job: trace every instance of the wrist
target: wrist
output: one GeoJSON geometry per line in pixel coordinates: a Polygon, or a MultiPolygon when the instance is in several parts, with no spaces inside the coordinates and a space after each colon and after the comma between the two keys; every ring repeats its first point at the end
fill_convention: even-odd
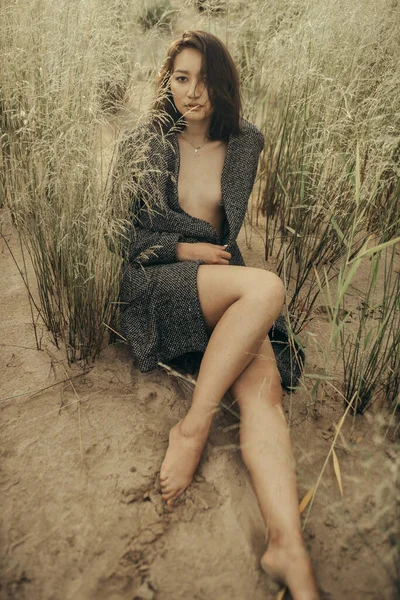
{"type": "Polygon", "coordinates": [[[190,248],[188,248],[192,245],[186,242],[178,242],[176,246],[176,257],[178,261],[188,260],[188,253],[190,253],[190,248]]]}

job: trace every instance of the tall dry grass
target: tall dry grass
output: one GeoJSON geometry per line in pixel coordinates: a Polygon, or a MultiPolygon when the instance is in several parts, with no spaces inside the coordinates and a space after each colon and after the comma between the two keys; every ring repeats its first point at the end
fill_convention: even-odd
{"type": "MultiPolygon", "coordinates": [[[[359,309],[356,315],[356,329],[351,332],[347,331],[347,323],[340,327],[340,343],[344,372],[344,387],[346,398],[355,397],[354,407],[361,414],[375,399],[384,396],[390,407],[395,408],[395,404],[398,400],[400,363],[400,279],[394,265],[395,253],[392,247],[372,256],[369,277],[366,287],[365,297],[361,299],[359,309]]],[[[346,295],[343,295],[340,305],[346,315],[346,295]]]]}
{"type": "Polygon", "coordinates": [[[376,2],[310,2],[258,3],[259,11],[250,11],[237,30],[248,113],[266,133],[266,146],[263,159],[263,174],[258,191],[258,209],[266,218],[266,258],[272,255],[279,259],[278,270],[282,275],[284,268],[292,286],[289,308],[295,331],[299,333],[309,320],[320,290],[314,273],[327,269],[335,276],[337,261],[347,255],[349,243],[353,245],[353,255],[360,249],[370,233],[376,234],[381,242],[400,236],[399,172],[400,127],[400,71],[398,59],[400,48],[400,8],[398,3],[383,0],[376,2]]]}
{"type": "Polygon", "coordinates": [[[249,212],[249,222],[259,224],[264,217],[266,225],[266,258],[273,257],[288,286],[288,314],[294,338],[311,322],[324,287],[329,286],[332,336],[336,340],[335,351],[341,359],[346,397],[351,398],[356,393],[355,405],[361,413],[384,386],[391,407],[398,404],[399,379],[398,374],[399,340],[395,334],[398,314],[398,272],[380,259],[379,245],[388,242],[397,245],[400,234],[400,98],[398,91],[400,84],[400,4],[386,0],[359,2],[326,2],[321,0],[310,2],[253,3],[235,28],[235,50],[240,64],[247,115],[264,131],[266,142],[254,203],[249,212]],[[352,261],[367,245],[376,247],[377,255],[372,258],[369,277],[360,293],[360,308],[351,333],[342,320],[352,274],[352,261]],[[379,327],[367,317],[371,293],[381,308],[382,316],[379,327]],[[385,271],[379,279],[382,289],[372,291],[377,269],[385,271]],[[334,304],[341,297],[341,310],[334,304]],[[338,326],[342,334],[336,339],[338,326]]]}
{"type": "Polygon", "coordinates": [[[108,168],[118,134],[106,136],[108,120],[125,104],[129,92],[134,113],[130,115],[131,126],[138,122],[146,106],[146,69],[153,69],[155,65],[144,65],[142,60],[152,43],[150,31],[148,44],[144,43],[139,23],[143,8],[95,1],[59,3],[41,0],[27,2],[11,1],[2,4],[0,22],[1,58],[0,99],[1,149],[0,160],[2,198],[9,210],[32,260],[36,276],[40,315],[53,335],[55,343],[63,339],[70,360],[95,357],[102,348],[105,326],[114,323],[119,291],[122,246],[125,242],[124,234],[129,223],[130,195],[117,196],[111,204],[108,193],[108,168]]]}
{"type": "MultiPolygon", "coordinates": [[[[210,30],[226,42],[240,68],[246,116],[264,131],[266,145],[249,218],[254,223],[266,220],[266,253],[278,260],[278,270],[288,283],[288,313],[293,336],[297,336],[313,316],[316,302],[326,285],[344,285],[339,275],[373,235],[372,245],[393,241],[400,235],[399,169],[400,127],[399,66],[400,24],[398,3],[388,0],[329,3],[325,0],[270,2],[262,0],[200,3],[153,0],[148,2],[111,4],[105,1],[53,3],[48,0],[8,0],[2,4],[0,25],[1,71],[0,79],[1,167],[1,198],[11,212],[32,259],[38,284],[41,315],[57,341],[64,339],[70,360],[95,356],[103,345],[104,325],[115,321],[123,250],[130,221],[130,202],[135,189],[109,197],[110,167],[116,155],[116,144],[124,128],[132,128],[146,117],[153,91],[153,82],[170,40],[187,27],[210,30]]],[[[341,357],[352,346],[342,338],[341,357]]],[[[399,390],[396,381],[390,380],[388,389],[399,390]]],[[[388,360],[396,368],[396,352],[388,360]]]]}

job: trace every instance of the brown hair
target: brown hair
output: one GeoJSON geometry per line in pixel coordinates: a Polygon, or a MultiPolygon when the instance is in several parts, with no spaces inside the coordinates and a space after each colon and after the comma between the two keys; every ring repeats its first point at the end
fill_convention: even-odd
{"type": "Polygon", "coordinates": [[[231,133],[239,133],[239,123],[242,110],[239,85],[239,78],[237,69],[227,48],[217,37],[207,32],[190,30],[184,32],[181,37],[173,42],[168,49],[157,80],[157,97],[152,108],[157,113],[163,113],[165,118],[161,122],[161,126],[164,132],[168,132],[171,127],[175,125],[183,130],[186,122],[176,108],[170,88],[170,80],[176,56],[185,48],[194,48],[200,51],[202,55],[202,64],[200,76],[200,80],[206,81],[210,101],[214,109],[211,120],[209,138],[227,140],[231,133]]]}

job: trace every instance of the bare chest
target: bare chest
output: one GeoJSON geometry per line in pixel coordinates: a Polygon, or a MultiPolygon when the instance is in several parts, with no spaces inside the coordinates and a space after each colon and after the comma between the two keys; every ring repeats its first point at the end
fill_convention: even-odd
{"type": "Polygon", "coordinates": [[[221,204],[222,198],[221,179],[227,148],[227,144],[221,141],[209,142],[196,154],[193,147],[184,141],[179,140],[180,152],[180,165],[178,181],[178,192],[179,204],[187,213],[215,224],[220,222],[223,216],[223,210],[221,204]]]}

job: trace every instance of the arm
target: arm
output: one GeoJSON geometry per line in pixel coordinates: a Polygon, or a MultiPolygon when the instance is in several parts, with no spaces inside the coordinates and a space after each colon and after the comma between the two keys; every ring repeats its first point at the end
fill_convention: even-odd
{"type": "Polygon", "coordinates": [[[181,242],[182,237],[180,233],[158,232],[149,230],[136,225],[134,232],[135,240],[131,245],[129,255],[129,262],[134,262],[144,266],[153,264],[170,263],[181,261],[199,260],[203,263],[208,264],[229,264],[232,255],[226,250],[225,246],[202,242],[181,242]]]}
{"type": "Polygon", "coordinates": [[[163,263],[172,263],[178,260],[176,253],[178,243],[182,237],[180,233],[160,232],[150,230],[136,224],[132,233],[128,256],[129,262],[140,264],[144,266],[163,263]]]}
{"type": "Polygon", "coordinates": [[[128,255],[129,262],[144,266],[182,261],[198,260],[207,264],[228,264],[231,256],[224,247],[213,244],[198,242],[184,242],[185,237],[174,222],[170,222],[171,214],[167,207],[166,213],[162,207],[166,205],[167,185],[169,175],[164,153],[159,137],[150,141],[145,163],[139,173],[137,191],[134,197],[133,216],[132,221],[133,227],[130,239],[130,245],[128,255]]]}
{"type": "Polygon", "coordinates": [[[263,151],[265,143],[265,138],[261,131],[257,130],[256,129],[256,133],[253,147],[254,155],[254,164],[251,176],[251,189],[253,188],[256,178],[258,170],[259,160],[262,151],[263,151]]]}
{"type": "Polygon", "coordinates": [[[165,202],[168,173],[165,157],[165,151],[160,136],[147,126],[141,126],[124,138],[119,146],[117,159],[113,175],[112,188],[112,197],[115,204],[124,207],[130,216],[126,224],[124,237],[126,241],[122,252],[124,257],[130,262],[146,266],[154,264],[176,262],[176,245],[182,237],[181,233],[167,231],[167,218],[159,208],[165,202]]]}

